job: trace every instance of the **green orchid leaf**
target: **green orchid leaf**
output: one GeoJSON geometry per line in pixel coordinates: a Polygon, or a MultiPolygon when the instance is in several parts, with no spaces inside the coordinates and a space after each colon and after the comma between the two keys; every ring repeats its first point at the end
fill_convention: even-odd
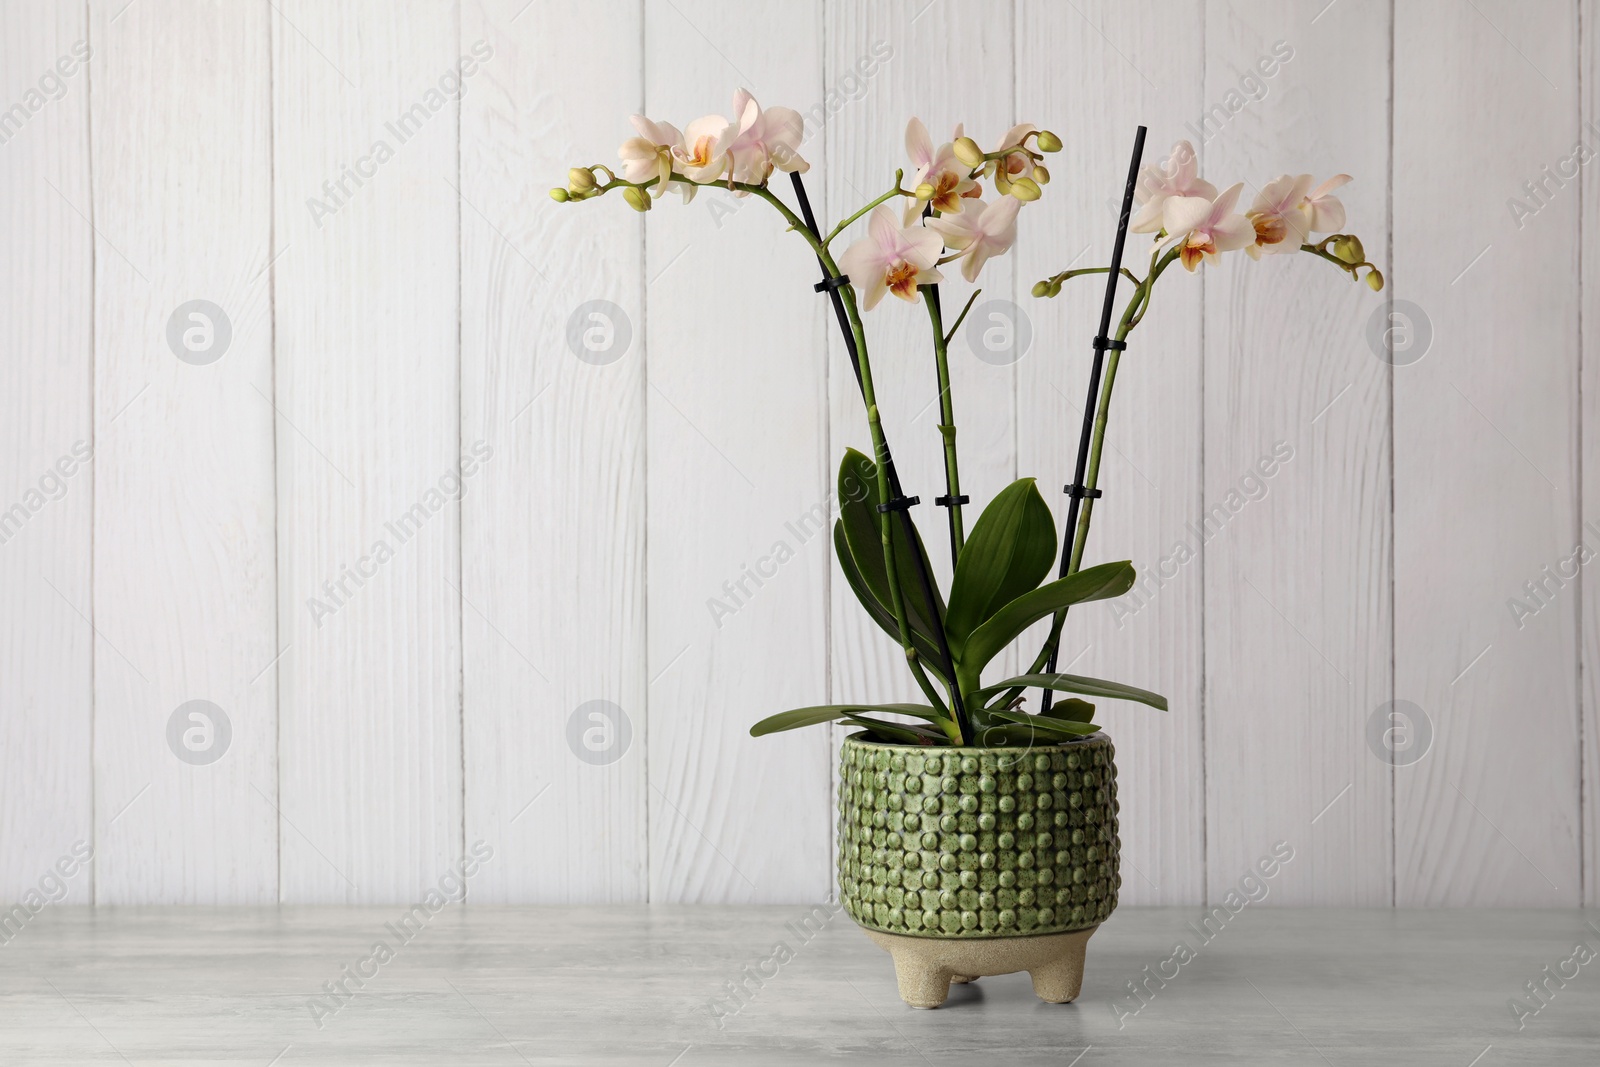
{"type": "Polygon", "coordinates": [[[1040,495],[1032,478],[1023,478],[1006,487],[986,506],[961,552],[953,577],[946,629],[953,654],[959,657],[970,633],[1002,607],[1038,586],[1049,573],[1056,553],[1055,530],[1050,510],[1040,495]]]}
{"type": "MultiPolygon", "coordinates": [[[[847,449],[838,473],[838,503],[846,541],[856,565],[868,588],[893,619],[891,595],[876,505],[877,466],[872,459],[853,449],[847,449]]],[[[929,605],[914,558],[914,551],[900,517],[892,516],[889,525],[899,581],[911,629],[926,638],[932,647],[939,647],[937,624],[944,615],[944,606],[936,582],[932,580],[934,604],[929,605]]],[[[918,532],[916,545],[926,558],[926,551],[918,532]]],[[[940,663],[943,659],[935,653],[929,662],[940,663]]],[[[891,631],[898,641],[898,626],[891,631]]]]}
{"type": "Polygon", "coordinates": [[[1062,700],[1053,702],[1049,710],[1040,712],[1043,716],[1084,723],[1091,723],[1096,706],[1079,698],[1067,698],[1062,700]]]}
{"type": "Polygon", "coordinates": [[[750,728],[750,736],[759,736],[834,721],[860,712],[885,712],[919,718],[936,723],[943,722],[943,717],[932,706],[912,703],[867,704],[857,703],[815,706],[796,709],[776,714],[762,720],[750,728]]]}
{"type": "Polygon", "coordinates": [[[1075,736],[1085,736],[1099,731],[1100,727],[1091,723],[1084,723],[1025,713],[1000,710],[991,710],[989,715],[1004,722],[1029,727],[1048,737],[1068,739],[1075,736]]]}
{"type": "Polygon", "coordinates": [[[1165,697],[1153,692],[1109,680],[1066,674],[1025,674],[1001,682],[972,693],[973,699],[985,699],[1013,687],[1036,687],[1097,697],[1137,701],[1164,711],[1168,710],[1168,703],[1165,697]]]}
{"type": "Polygon", "coordinates": [[[849,722],[865,727],[881,739],[892,743],[925,745],[930,744],[945,744],[949,741],[942,732],[910,724],[890,723],[868,717],[847,713],[844,718],[849,722]]]}
{"type": "MultiPolygon", "coordinates": [[[[898,625],[889,607],[878,600],[870,590],[849,548],[843,519],[836,520],[834,531],[835,554],[848,583],[868,615],[899,645],[900,637],[898,625]]],[[[926,669],[942,681],[948,681],[942,662],[941,653],[929,637],[914,629],[911,634],[913,643],[926,669]]]]}
{"type": "Polygon", "coordinates": [[[975,630],[958,656],[958,672],[966,682],[975,684],[984,666],[1029,626],[1063,608],[1075,604],[1121,596],[1132,587],[1136,573],[1130,561],[1121,561],[1092,567],[1040,587],[1009,602],[975,630]]]}

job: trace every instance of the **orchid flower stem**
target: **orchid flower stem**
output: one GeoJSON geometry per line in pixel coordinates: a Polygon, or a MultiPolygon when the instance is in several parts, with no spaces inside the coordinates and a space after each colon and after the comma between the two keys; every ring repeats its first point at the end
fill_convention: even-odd
{"type": "Polygon", "coordinates": [[[975,289],[963,307],[955,322],[945,336],[944,341],[946,347],[959,331],[968,313],[974,305],[976,300],[982,289],[975,289]]]}
{"type": "MultiPolygon", "coordinates": [[[[1079,276],[1108,273],[1110,269],[1109,265],[1100,267],[1082,268],[1067,270],[1051,277],[1046,281],[1057,284],[1079,276]]],[[[1135,275],[1128,268],[1124,267],[1118,271],[1121,275],[1136,285],[1142,285],[1144,281],[1135,275]]]]}
{"type": "Polygon", "coordinates": [[[949,371],[947,338],[943,330],[940,301],[937,286],[923,286],[922,292],[933,332],[938,381],[941,421],[938,428],[942,436],[948,504],[947,508],[951,548],[951,564],[953,569],[964,546],[964,531],[959,500],[961,495],[956,440],[957,433],[955,421],[949,371]]]}
{"type": "Polygon", "coordinates": [[[1302,244],[1301,249],[1331,263],[1348,273],[1354,278],[1359,267],[1377,268],[1371,262],[1350,263],[1328,252],[1324,246],[1329,242],[1325,241],[1318,245],[1302,244]]]}
{"type": "Polygon", "coordinates": [[[896,171],[895,187],[873,200],[835,226],[820,243],[826,247],[847,228],[880,205],[898,196],[915,196],[914,191],[905,191],[900,186],[900,182],[903,177],[903,171],[896,171]]]}

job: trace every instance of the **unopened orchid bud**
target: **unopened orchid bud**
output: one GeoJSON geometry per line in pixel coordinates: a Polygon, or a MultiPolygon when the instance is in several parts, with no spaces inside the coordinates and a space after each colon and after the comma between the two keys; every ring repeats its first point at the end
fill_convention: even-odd
{"type": "Polygon", "coordinates": [[[568,188],[571,193],[582,195],[595,189],[596,184],[593,172],[589,168],[575,167],[569,170],[568,178],[569,182],[568,188]]]}
{"type": "Polygon", "coordinates": [[[1367,285],[1375,292],[1382,291],[1384,284],[1384,279],[1380,271],[1372,268],[1366,276],[1367,285]]]}
{"type": "Polygon", "coordinates": [[[551,198],[558,203],[566,203],[570,198],[568,191],[563,188],[551,188],[549,191],[551,198]]]}
{"type": "Polygon", "coordinates": [[[624,190],[623,195],[625,201],[635,210],[642,213],[650,210],[652,206],[652,201],[648,194],[642,189],[630,186],[624,190]]]}
{"type": "Polygon", "coordinates": [[[1049,292],[1049,281],[1042,280],[1034,284],[1031,290],[1031,295],[1036,298],[1044,298],[1049,292]]]}
{"type": "Polygon", "coordinates": [[[1052,298],[1056,296],[1061,292],[1062,284],[1060,280],[1050,280],[1049,287],[1047,295],[1052,298]]]}
{"type": "Polygon", "coordinates": [[[1020,177],[1011,181],[1009,191],[1011,195],[1024,202],[1031,202],[1039,199],[1042,194],[1040,187],[1033,179],[1026,177],[1020,177]]]}
{"type": "Polygon", "coordinates": [[[1036,164],[1033,169],[1032,179],[1041,186],[1049,183],[1050,179],[1050,174],[1046,167],[1036,164]]]}
{"type": "Polygon", "coordinates": [[[1342,235],[1334,241],[1333,248],[1335,255],[1345,262],[1354,265],[1365,261],[1364,249],[1360,240],[1354,235],[1342,235]]]}
{"type": "Polygon", "coordinates": [[[931,200],[936,194],[937,190],[932,184],[924,182],[916,187],[915,191],[915,195],[918,200],[925,201],[931,200]]]}
{"type": "Polygon", "coordinates": [[[1011,192],[1012,182],[1008,173],[1003,166],[994,172],[993,176],[996,191],[1001,194],[1008,194],[1011,192]]]}
{"type": "Polygon", "coordinates": [[[1037,147],[1044,152],[1058,152],[1063,146],[1062,142],[1053,132],[1047,130],[1039,132],[1036,139],[1037,147]]]}
{"type": "Polygon", "coordinates": [[[984,163],[984,154],[981,149],[971,137],[961,137],[954,142],[953,151],[958,160],[970,168],[976,168],[984,163]]]}

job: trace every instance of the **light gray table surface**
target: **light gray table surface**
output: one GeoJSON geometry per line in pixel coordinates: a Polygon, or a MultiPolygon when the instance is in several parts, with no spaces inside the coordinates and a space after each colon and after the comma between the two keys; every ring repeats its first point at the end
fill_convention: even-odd
{"type": "Polygon", "coordinates": [[[890,1067],[933,1064],[1422,1064],[1461,1067],[1600,1063],[1600,957],[1585,964],[1577,945],[1600,953],[1600,913],[1569,911],[1316,911],[1247,907],[1204,940],[1194,932],[1201,908],[1121,909],[1092,937],[1082,994],[1071,1006],[1040,1003],[1021,973],[955,988],[943,1009],[916,1012],[898,999],[890,960],[837,911],[798,906],[451,907],[396,936],[402,908],[47,908],[0,944],[0,1064],[217,1064],[292,1067],[313,1064],[603,1064],[675,1067],[861,1062],[890,1067]],[[343,980],[354,995],[334,1001],[324,984],[343,980]],[[1186,963],[1168,963],[1180,939],[1194,952],[1186,963]],[[379,941],[393,951],[386,963],[366,963],[379,941]],[[1127,983],[1164,973],[1145,982],[1146,1000],[1133,999],[1127,983]],[[742,981],[747,994],[729,1000],[730,984],[742,981]],[[1528,1005],[1520,1021],[1509,1006],[1515,998],[1528,1005]],[[1543,1000],[1529,995],[1529,982],[1543,982],[1543,1000]]]}

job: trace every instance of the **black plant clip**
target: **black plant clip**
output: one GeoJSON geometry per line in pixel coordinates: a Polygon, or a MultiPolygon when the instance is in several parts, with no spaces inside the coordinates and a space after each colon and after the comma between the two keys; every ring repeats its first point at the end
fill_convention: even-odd
{"type": "Polygon", "coordinates": [[[934,503],[938,506],[949,508],[948,507],[964,505],[970,502],[970,497],[964,494],[957,496],[943,495],[936,497],[934,503]]]}
{"type": "Polygon", "coordinates": [[[826,278],[814,284],[814,291],[819,293],[835,291],[849,284],[848,276],[842,274],[838,276],[826,278]]]}
{"type": "Polygon", "coordinates": [[[1093,343],[1095,350],[1099,351],[1112,350],[1120,351],[1125,350],[1127,346],[1126,341],[1108,338],[1102,335],[1096,337],[1093,343]]]}
{"type": "Polygon", "coordinates": [[[890,513],[898,511],[907,511],[912,507],[920,503],[920,498],[916,496],[907,497],[899,496],[884,503],[875,506],[880,513],[890,513]]]}
{"type": "Polygon", "coordinates": [[[1097,488],[1090,488],[1074,483],[1065,484],[1062,491],[1075,500],[1080,500],[1086,498],[1097,499],[1103,496],[1103,491],[1097,488]]]}

